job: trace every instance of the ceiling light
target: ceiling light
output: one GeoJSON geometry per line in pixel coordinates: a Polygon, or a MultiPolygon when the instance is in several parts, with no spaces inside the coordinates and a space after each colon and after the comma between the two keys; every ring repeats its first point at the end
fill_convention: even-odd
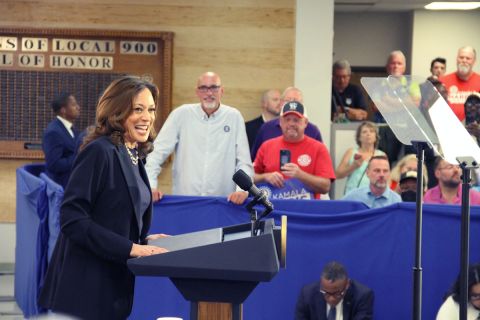
{"type": "Polygon", "coordinates": [[[471,10],[476,9],[480,7],[480,2],[432,2],[424,7],[425,9],[432,10],[471,10]]]}

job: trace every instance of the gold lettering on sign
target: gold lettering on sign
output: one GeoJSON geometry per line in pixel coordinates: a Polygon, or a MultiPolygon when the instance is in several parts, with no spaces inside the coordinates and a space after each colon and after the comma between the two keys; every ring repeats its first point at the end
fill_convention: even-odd
{"type": "Polygon", "coordinates": [[[18,57],[18,64],[20,67],[24,67],[43,68],[44,66],[44,55],[42,54],[20,54],[18,57]]]}
{"type": "Polygon", "coordinates": [[[12,67],[13,65],[13,53],[0,53],[0,66],[12,67]]]}
{"type": "Polygon", "coordinates": [[[0,51],[17,51],[18,46],[17,45],[17,38],[15,37],[0,37],[0,51]]]}
{"type": "Polygon", "coordinates": [[[47,52],[48,50],[48,39],[46,38],[22,38],[21,42],[22,44],[22,51],[27,52],[47,52]]]}
{"type": "Polygon", "coordinates": [[[123,54],[127,54],[148,55],[156,55],[158,51],[158,46],[156,42],[131,41],[121,41],[120,44],[120,53],[123,54]]]}
{"type": "Polygon", "coordinates": [[[113,57],[107,56],[89,56],[67,55],[50,55],[50,68],[77,69],[81,69],[104,70],[113,70],[113,57]]]}
{"type": "Polygon", "coordinates": [[[52,39],[52,52],[75,53],[106,53],[110,54],[115,53],[115,41],[111,40],[90,40],[68,39],[52,39]]]}

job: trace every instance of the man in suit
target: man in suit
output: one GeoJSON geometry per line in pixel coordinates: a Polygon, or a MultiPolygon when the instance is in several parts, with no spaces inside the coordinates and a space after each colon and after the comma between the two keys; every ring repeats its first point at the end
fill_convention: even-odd
{"type": "Polygon", "coordinates": [[[333,261],[328,263],[324,268],[322,272],[320,281],[314,282],[303,287],[298,299],[295,312],[295,320],[360,320],[373,319],[373,307],[374,295],[372,290],[354,280],[348,278],[347,272],[344,266],[337,262],[333,261]]]}
{"type": "Polygon", "coordinates": [[[73,126],[74,121],[80,116],[80,108],[74,96],[70,93],[63,92],[56,97],[52,102],[52,108],[57,117],[50,122],[44,132],[42,143],[42,147],[45,155],[45,159],[46,173],[49,177],[60,185],[65,188],[69,178],[73,162],[76,155],[76,139],[79,133],[73,126]]]}
{"type": "Polygon", "coordinates": [[[257,134],[259,130],[264,123],[274,119],[278,117],[280,113],[281,105],[281,92],[276,89],[271,89],[264,92],[262,96],[261,106],[262,108],[262,114],[258,117],[245,123],[248,141],[250,149],[253,145],[257,134]]]}

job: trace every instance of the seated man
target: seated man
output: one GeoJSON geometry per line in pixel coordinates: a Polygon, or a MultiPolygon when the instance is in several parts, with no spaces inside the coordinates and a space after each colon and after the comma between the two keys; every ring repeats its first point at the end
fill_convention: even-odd
{"type": "Polygon", "coordinates": [[[297,301],[295,313],[295,320],[341,320],[360,319],[364,320],[373,319],[373,310],[374,294],[372,290],[358,282],[349,278],[346,270],[343,265],[337,262],[329,262],[324,268],[321,275],[320,281],[316,281],[303,287],[297,301]]]}
{"type": "Polygon", "coordinates": [[[324,144],[305,135],[305,129],[308,122],[304,108],[300,102],[287,102],[283,107],[280,118],[281,136],[265,141],[259,149],[254,162],[254,182],[259,183],[266,183],[277,188],[284,188],[287,180],[295,180],[296,188],[287,190],[285,195],[281,195],[280,189],[278,198],[320,198],[320,194],[324,194],[328,192],[332,183],[335,179],[332,163],[328,150],[324,144]],[[287,154],[289,159],[281,166],[280,159],[282,154],[287,154]]]}
{"type": "MultiPolygon", "coordinates": [[[[435,160],[434,168],[435,176],[438,181],[438,185],[428,190],[427,191],[424,197],[424,203],[449,204],[455,204],[460,205],[462,196],[461,179],[461,168],[457,165],[451,164],[439,157],[435,160]]],[[[480,205],[480,193],[470,189],[470,205],[480,205]]]]}
{"type": "Polygon", "coordinates": [[[346,200],[357,201],[365,203],[368,207],[373,208],[385,207],[394,203],[402,202],[400,195],[390,189],[388,183],[390,175],[390,166],[388,160],[385,156],[375,156],[371,158],[367,167],[366,174],[370,181],[369,186],[358,188],[351,191],[344,196],[341,200],[346,200]]]}
{"type": "Polygon", "coordinates": [[[76,156],[76,150],[77,139],[79,132],[73,128],[73,124],[80,114],[80,108],[74,96],[69,93],[60,93],[52,102],[52,108],[57,117],[50,122],[44,132],[42,142],[42,146],[45,156],[45,160],[46,174],[53,180],[64,188],[66,187],[74,160],[76,156]]]}

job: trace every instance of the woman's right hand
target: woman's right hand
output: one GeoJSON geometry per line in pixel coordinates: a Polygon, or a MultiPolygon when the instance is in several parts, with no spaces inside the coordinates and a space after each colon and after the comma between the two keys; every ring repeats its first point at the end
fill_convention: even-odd
{"type": "Polygon", "coordinates": [[[354,161],[352,163],[353,167],[356,169],[360,167],[363,163],[364,160],[362,155],[360,154],[355,154],[354,159],[354,161]]]}
{"type": "Polygon", "coordinates": [[[132,248],[130,254],[131,257],[142,257],[147,256],[164,253],[168,252],[168,250],[167,249],[155,246],[147,245],[141,245],[134,243],[133,242],[132,248]]]}

